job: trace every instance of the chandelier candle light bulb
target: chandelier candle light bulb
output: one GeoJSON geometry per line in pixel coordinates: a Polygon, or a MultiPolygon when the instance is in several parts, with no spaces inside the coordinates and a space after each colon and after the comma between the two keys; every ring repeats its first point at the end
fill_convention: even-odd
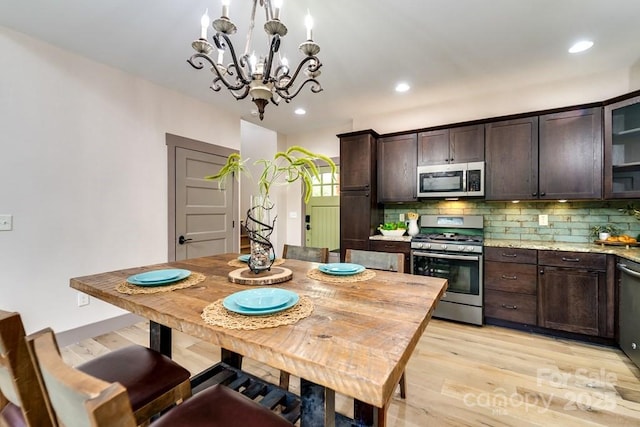
{"type": "Polygon", "coordinates": [[[275,7],[273,19],[278,20],[279,20],[280,15],[280,11],[282,6],[283,1],[281,0],[274,0],[274,9],[275,7]]]}
{"type": "Polygon", "coordinates": [[[207,38],[207,30],[210,23],[210,19],[208,15],[208,10],[207,8],[205,12],[201,18],[201,39],[206,40],[207,38]]]}
{"type": "Polygon", "coordinates": [[[222,17],[227,18],[229,17],[229,10],[230,0],[223,0],[221,1],[222,5],[222,17]]]}
{"type": "Polygon", "coordinates": [[[305,17],[305,25],[307,32],[307,39],[308,41],[312,41],[312,37],[313,19],[309,11],[307,11],[307,15],[305,17]]]}

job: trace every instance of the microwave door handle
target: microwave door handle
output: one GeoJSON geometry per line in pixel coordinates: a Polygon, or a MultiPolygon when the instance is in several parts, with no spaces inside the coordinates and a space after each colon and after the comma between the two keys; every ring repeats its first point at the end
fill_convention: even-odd
{"type": "Polygon", "coordinates": [[[479,256],[472,256],[466,255],[460,256],[444,254],[438,253],[438,254],[423,252],[413,252],[413,255],[422,256],[432,258],[450,259],[455,260],[462,260],[466,261],[468,260],[479,261],[479,256]]]}

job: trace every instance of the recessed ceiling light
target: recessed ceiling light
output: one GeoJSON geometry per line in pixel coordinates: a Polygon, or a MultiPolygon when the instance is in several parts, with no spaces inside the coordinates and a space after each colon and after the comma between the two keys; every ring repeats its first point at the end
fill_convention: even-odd
{"type": "Polygon", "coordinates": [[[407,83],[403,82],[396,84],[395,90],[398,92],[405,92],[409,90],[410,88],[410,87],[407,83]]]}
{"type": "Polygon", "coordinates": [[[302,108],[298,108],[293,112],[297,115],[304,115],[306,114],[306,110],[302,108]]]}
{"type": "Polygon", "coordinates": [[[593,41],[587,40],[583,40],[576,43],[569,48],[568,52],[571,53],[577,53],[582,52],[587,50],[593,46],[593,41]]]}

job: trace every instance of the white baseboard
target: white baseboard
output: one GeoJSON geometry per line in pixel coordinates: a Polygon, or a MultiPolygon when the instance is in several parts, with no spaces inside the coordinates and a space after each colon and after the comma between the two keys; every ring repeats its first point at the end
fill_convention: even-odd
{"type": "Polygon", "coordinates": [[[55,334],[60,348],[86,339],[95,337],[145,320],[146,319],[133,314],[129,313],[102,321],[90,324],[77,328],[55,334]]]}

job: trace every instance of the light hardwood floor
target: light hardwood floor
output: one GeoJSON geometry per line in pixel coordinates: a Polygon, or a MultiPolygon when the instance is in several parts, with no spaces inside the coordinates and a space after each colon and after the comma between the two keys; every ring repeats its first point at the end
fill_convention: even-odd
{"type": "MultiPolygon", "coordinates": [[[[464,426],[640,426],[640,371],[617,349],[531,334],[492,326],[477,327],[437,320],[432,320],[407,366],[407,400],[401,400],[397,389],[388,410],[388,425],[392,427],[464,426]]],[[[62,353],[67,363],[74,365],[111,350],[132,343],[148,345],[148,323],[138,324],[63,348],[62,353]]],[[[194,373],[220,360],[218,347],[174,331],[174,359],[194,373]]],[[[278,371],[246,359],[243,368],[274,383],[278,382],[278,371]]],[[[338,397],[337,410],[349,415],[351,403],[346,397],[338,397]]],[[[292,377],[292,391],[298,387],[299,379],[292,377]]]]}

